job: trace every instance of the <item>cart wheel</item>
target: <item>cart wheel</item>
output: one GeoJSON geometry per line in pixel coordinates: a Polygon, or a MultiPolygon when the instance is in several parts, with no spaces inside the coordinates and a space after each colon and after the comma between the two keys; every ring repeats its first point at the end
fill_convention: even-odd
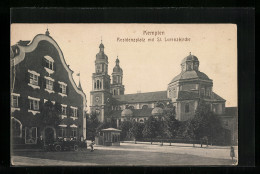
{"type": "Polygon", "coordinates": [[[55,147],[55,151],[61,151],[61,146],[60,145],[56,145],[55,147]]]}
{"type": "Polygon", "coordinates": [[[74,145],[74,151],[78,151],[78,145],[74,145]]]}

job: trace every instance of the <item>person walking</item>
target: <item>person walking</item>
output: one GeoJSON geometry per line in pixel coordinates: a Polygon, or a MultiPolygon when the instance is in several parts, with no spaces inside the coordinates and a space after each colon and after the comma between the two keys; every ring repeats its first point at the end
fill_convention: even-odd
{"type": "Polygon", "coordinates": [[[89,146],[91,147],[91,150],[89,151],[93,152],[94,150],[94,143],[95,145],[94,141],[92,141],[89,146]]]}
{"type": "Polygon", "coordinates": [[[232,157],[232,161],[233,163],[233,159],[235,156],[234,147],[232,146],[231,145],[230,154],[231,159],[232,157]]]}

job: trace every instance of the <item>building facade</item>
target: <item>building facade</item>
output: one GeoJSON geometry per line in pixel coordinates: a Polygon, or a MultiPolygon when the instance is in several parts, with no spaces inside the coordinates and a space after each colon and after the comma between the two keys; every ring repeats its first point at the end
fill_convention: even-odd
{"type": "Polygon", "coordinates": [[[199,70],[199,59],[191,53],[181,61],[181,72],[170,81],[167,89],[168,90],[144,93],[126,94],[124,93],[125,87],[123,84],[123,71],[119,64],[119,59],[117,58],[115,63],[116,63],[112,73],[112,82],[110,82],[110,77],[107,71],[108,61],[108,57],[104,52],[104,46],[101,42],[100,47],[100,51],[96,56],[96,73],[93,73],[92,80],[93,78],[93,86],[90,97],[90,106],[91,112],[96,112],[100,121],[103,122],[108,121],[112,119],[116,121],[118,128],[122,121],[131,120],[143,123],[152,115],[156,117],[162,116],[164,112],[164,108],[169,104],[173,104],[176,109],[176,119],[180,121],[185,121],[194,117],[199,101],[203,100],[210,104],[211,110],[217,115],[218,115],[224,125],[228,122],[230,122],[229,126],[224,126],[229,131],[234,133],[233,129],[236,115],[226,112],[225,102],[227,101],[212,91],[213,87],[213,80],[211,79],[204,73],[199,70]],[[99,62],[104,66],[98,66],[99,62]]]}
{"type": "Polygon", "coordinates": [[[32,41],[21,41],[11,47],[10,51],[11,59],[11,102],[12,144],[37,144],[40,139],[44,142],[51,140],[55,141],[58,138],[71,138],[83,141],[86,137],[86,120],[85,116],[86,106],[86,97],[81,87],[76,85],[72,77],[73,72],[66,63],[62,51],[54,39],[50,35],[48,29],[45,34],[37,34],[32,41]],[[43,121],[48,122],[48,120],[44,120],[44,115],[46,115],[45,105],[51,102],[54,108],[59,108],[59,112],[51,111],[51,110],[46,112],[59,113],[57,114],[59,124],[56,126],[52,123],[41,124],[43,121]]]}

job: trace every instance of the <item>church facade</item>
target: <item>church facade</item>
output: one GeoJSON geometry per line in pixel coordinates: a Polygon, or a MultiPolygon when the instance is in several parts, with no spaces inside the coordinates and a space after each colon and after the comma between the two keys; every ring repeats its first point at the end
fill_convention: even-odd
{"type": "Polygon", "coordinates": [[[98,119],[102,122],[109,121],[112,119],[116,121],[118,128],[122,122],[128,120],[136,121],[142,123],[143,123],[152,115],[156,117],[162,116],[164,112],[164,108],[171,103],[176,107],[176,119],[180,121],[185,121],[192,118],[194,115],[197,107],[200,100],[203,100],[210,104],[212,111],[221,118],[224,124],[229,120],[229,126],[225,126],[230,130],[234,130],[235,124],[231,124],[235,114],[230,114],[229,110],[234,111],[234,108],[230,109],[225,107],[226,100],[221,97],[212,91],[213,85],[213,80],[211,79],[204,73],[199,70],[199,59],[191,53],[181,61],[181,72],[170,81],[167,90],[161,91],[143,93],[127,94],[124,93],[125,88],[123,84],[123,71],[120,66],[120,62],[117,57],[115,66],[112,73],[112,81],[108,72],[108,57],[104,51],[104,45],[101,43],[99,47],[100,49],[96,56],[95,67],[95,72],[92,76],[92,90],[90,94],[90,110],[98,115],[98,119]]]}

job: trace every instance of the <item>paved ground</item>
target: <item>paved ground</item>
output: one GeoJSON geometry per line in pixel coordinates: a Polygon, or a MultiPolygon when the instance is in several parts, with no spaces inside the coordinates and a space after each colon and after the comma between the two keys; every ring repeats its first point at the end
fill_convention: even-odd
{"type": "Polygon", "coordinates": [[[88,151],[90,150],[82,149],[77,152],[70,151],[64,152],[52,152],[30,151],[32,152],[24,151],[15,151],[12,157],[12,163],[15,165],[28,165],[38,166],[45,165],[52,165],[56,166],[61,165],[70,166],[80,166],[85,165],[90,166],[103,165],[101,166],[108,165],[140,166],[160,165],[158,166],[167,165],[231,165],[233,164],[229,156],[229,147],[214,147],[204,148],[194,147],[187,145],[186,146],[179,144],[173,144],[173,146],[164,146],[144,144],[122,143],[121,142],[121,146],[113,147],[95,146],[96,150],[93,152],[88,151]]]}

